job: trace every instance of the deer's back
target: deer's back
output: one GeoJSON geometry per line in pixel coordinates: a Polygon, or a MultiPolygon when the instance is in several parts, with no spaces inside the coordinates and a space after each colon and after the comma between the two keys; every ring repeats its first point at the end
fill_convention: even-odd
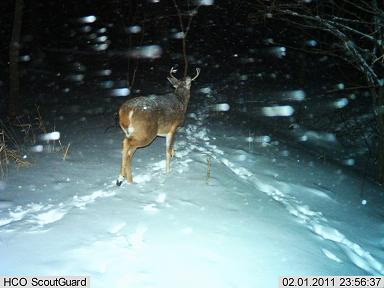
{"type": "Polygon", "coordinates": [[[153,130],[153,133],[156,129],[156,134],[167,134],[172,129],[174,129],[182,123],[184,119],[184,105],[173,93],[163,95],[158,95],[142,96],[131,99],[125,102],[121,107],[119,111],[120,121],[122,128],[128,129],[128,127],[135,127],[141,129],[153,130]]]}

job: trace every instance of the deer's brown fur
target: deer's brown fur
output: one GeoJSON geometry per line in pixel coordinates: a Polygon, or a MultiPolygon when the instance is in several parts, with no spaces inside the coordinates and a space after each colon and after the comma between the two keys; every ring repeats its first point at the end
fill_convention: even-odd
{"type": "Polygon", "coordinates": [[[161,95],[156,95],[136,97],[125,102],[119,109],[119,120],[120,126],[125,134],[123,145],[121,169],[120,175],[117,181],[119,187],[124,179],[131,183],[133,182],[132,171],[132,158],[137,148],[146,146],[152,143],[157,136],[161,136],[166,137],[166,172],[169,172],[171,159],[174,153],[173,146],[177,129],[183,123],[189,100],[191,83],[199,74],[199,69],[197,69],[197,75],[192,79],[188,76],[180,80],[176,79],[172,74],[176,71],[172,68],[170,72],[170,77],[167,78],[176,90],[172,93],[161,95]]]}

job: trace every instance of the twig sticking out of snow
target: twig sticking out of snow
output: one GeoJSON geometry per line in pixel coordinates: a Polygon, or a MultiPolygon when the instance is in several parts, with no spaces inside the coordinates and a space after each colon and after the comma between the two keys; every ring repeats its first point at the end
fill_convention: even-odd
{"type": "Polygon", "coordinates": [[[212,160],[211,156],[208,155],[207,158],[207,172],[206,183],[208,184],[209,181],[211,177],[212,164],[212,160]]]}
{"type": "Polygon", "coordinates": [[[70,144],[69,142],[65,149],[63,157],[63,161],[65,161],[67,157],[71,142],[70,144]]]}

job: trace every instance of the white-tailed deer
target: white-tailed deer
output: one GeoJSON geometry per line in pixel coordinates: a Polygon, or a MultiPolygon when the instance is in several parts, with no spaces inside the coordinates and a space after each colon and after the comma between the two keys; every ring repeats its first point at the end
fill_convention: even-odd
{"type": "Polygon", "coordinates": [[[166,172],[169,172],[171,159],[174,153],[173,146],[177,128],[183,124],[185,115],[190,97],[191,82],[199,76],[200,68],[196,68],[197,74],[192,78],[188,76],[179,80],[172,75],[177,71],[172,67],[170,71],[170,77],[166,77],[175,89],[173,93],[162,95],[153,95],[145,97],[142,96],[131,99],[122,104],[119,110],[119,120],[120,126],[125,134],[123,145],[121,171],[116,183],[119,187],[125,178],[129,183],[133,183],[132,170],[132,158],[134,153],[137,148],[149,145],[158,136],[166,137],[166,172]]]}

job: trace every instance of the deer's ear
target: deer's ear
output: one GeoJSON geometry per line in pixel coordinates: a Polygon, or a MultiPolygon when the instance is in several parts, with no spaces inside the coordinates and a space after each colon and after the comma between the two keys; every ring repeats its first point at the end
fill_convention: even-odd
{"type": "Polygon", "coordinates": [[[177,88],[179,81],[176,79],[169,77],[167,77],[168,80],[174,88],[177,88]]]}

